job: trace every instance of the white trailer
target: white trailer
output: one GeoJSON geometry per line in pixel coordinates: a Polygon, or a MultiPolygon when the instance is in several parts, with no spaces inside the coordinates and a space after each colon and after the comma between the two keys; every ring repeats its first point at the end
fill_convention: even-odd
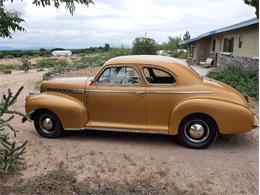
{"type": "Polygon", "coordinates": [[[53,51],[52,54],[54,56],[68,56],[72,55],[72,52],[68,50],[61,50],[63,51],[55,50],[57,51],[53,51]]]}

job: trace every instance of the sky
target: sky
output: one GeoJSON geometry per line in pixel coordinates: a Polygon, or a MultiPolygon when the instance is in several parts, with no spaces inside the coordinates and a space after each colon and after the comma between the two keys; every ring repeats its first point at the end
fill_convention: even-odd
{"type": "Polygon", "coordinates": [[[241,0],[119,0],[94,0],[95,4],[88,6],[77,5],[76,10],[73,16],[62,6],[58,9],[51,7],[37,7],[32,4],[32,0],[25,0],[21,1],[17,0],[13,3],[9,2],[5,3],[6,10],[17,10],[25,21],[22,25],[26,28],[26,32],[19,32],[13,33],[13,39],[0,39],[0,47],[5,46],[15,48],[49,48],[53,47],[74,48],[85,48],[89,47],[102,46],[107,43],[114,47],[118,47],[122,46],[131,47],[135,37],[145,36],[145,33],[159,43],[166,42],[169,36],[181,36],[188,30],[193,38],[206,32],[255,17],[255,9],[247,5],[241,0]]]}

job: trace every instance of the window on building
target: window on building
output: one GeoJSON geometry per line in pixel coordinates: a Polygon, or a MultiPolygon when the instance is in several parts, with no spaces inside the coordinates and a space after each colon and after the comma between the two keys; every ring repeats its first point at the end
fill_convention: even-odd
{"type": "Polygon", "coordinates": [[[192,57],[193,57],[194,47],[194,45],[190,45],[190,49],[189,56],[192,57]]]}
{"type": "Polygon", "coordinates": [[[212,43],[212,51],[215,52],[216,42],[215,38],[212,43]]]}
{"type": "Polygon", "coordinates": [[[233,37],[231,38],[224,38],[223,52],[233,52],[234,44],[234,38],[233,37]]]}
{"type": "Polygon", "coordinates": [[[241,48],[242,48],[242,46],[243,38],[241,34],[239,37],[238,47],[241,48]]]}

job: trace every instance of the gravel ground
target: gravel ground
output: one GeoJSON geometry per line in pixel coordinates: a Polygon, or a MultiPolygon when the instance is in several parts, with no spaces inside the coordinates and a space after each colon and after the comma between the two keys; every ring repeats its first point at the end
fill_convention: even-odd
{"type": "MultiPolygon", "coordinates": [[[[22,124],[20,118],[14,118],[14,126],[19,130],[17,138],[19,142],[29,140],[25,156],[26,160],[21,176],[9,177],[1,177],[0,182],[0,194],[108,194],[224,194],[258,194],[258,128],[244,134],[220,136],[214,145],[205,150],[193,150],[182,147],[177,141],[176,137],[164,135],[90,131],[74,132],[68,132],[65,137],[58,139],[45,139],[39,136],[31,123],[22,124]]],[[[18,89],[20,85],[26,86],[14,107],[17,111],[24,111],[24,104],[25,96],[30,92],[34,91],[42,76],[43,72],[30,71],[28,74],[18,71],[10,75],[0,74],[0,94],[10,88],[14,91],[18,89]]],[[[91,76],[97,72],[98,68],[68,73],[64,76],[91,76]]],[[[254,111],[258,113],[258,102],[250,100],[254,111]]]]}

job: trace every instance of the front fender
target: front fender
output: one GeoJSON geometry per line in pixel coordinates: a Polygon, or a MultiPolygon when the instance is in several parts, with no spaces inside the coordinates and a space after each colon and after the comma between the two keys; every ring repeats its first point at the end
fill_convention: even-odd
{"type": "Polygon", "coordinates": [[[26,110],[26,114],[40,109],[46,109],[51,111],[55,113],[61,121],[63,128],[80,128],[84,127],[88,120],[86,107],[85,106],[82,102],[75,98],[64,94],[52,92],[48,93],[34,94],[26,97],[26,102],[25,106],[26,110]]]}
{"type": "Polygon", "coordinates": [[[169,134],[175,135],[178,133],[178,129],[181,122],[185,117],[191,114],[197,113],[201,113],[206,114],[213,118],[217,124],[220,133],[225,134],[230,134],[248,131],[252,129],[254,125],[254,116],[250,110],[240,105],[225,101],[218,100],[212,99],[189,99],[178,103],[172,111],[169,121],[169,134]]]}

